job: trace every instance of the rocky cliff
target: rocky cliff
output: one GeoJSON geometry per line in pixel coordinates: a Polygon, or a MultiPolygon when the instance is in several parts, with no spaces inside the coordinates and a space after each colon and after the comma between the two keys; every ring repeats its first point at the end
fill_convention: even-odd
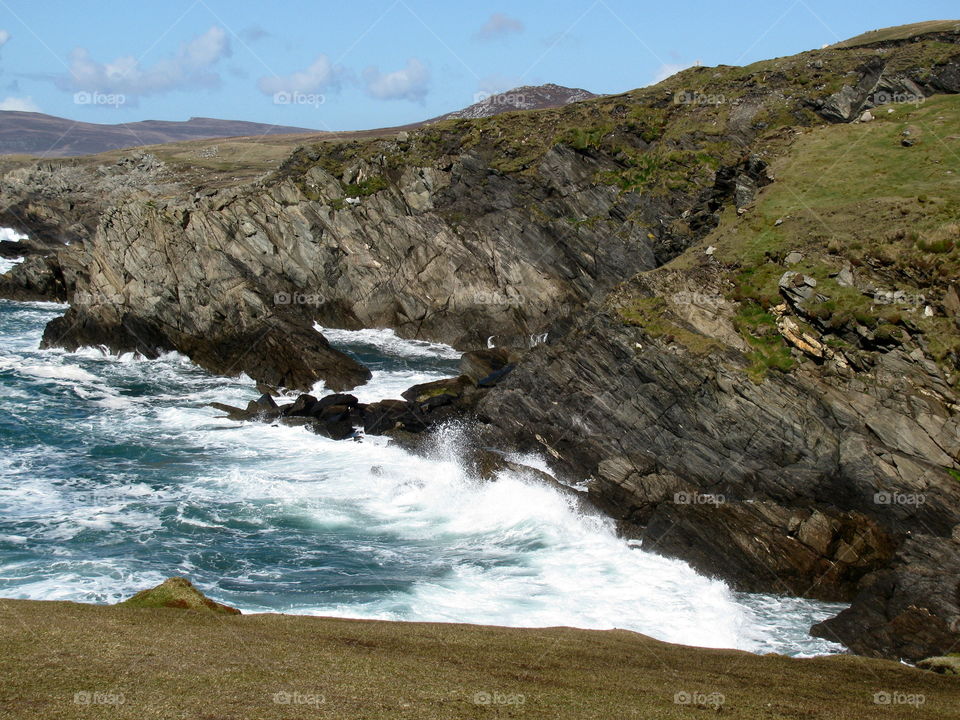
{"type": "Polygon", "coordinates": [[[246,372],[262,382],[306,390],[320,379],[337,391],[365,382],[367,369],[328,345],[312,326],[392,327],[405,336],[444,341],[466,350],[492,343],[527,351],[512,373],[483,395],[476,409],[478,442],[544,453],[565,480],[586,482],[593,501],[619,519],[624,533],[748,589],[855,601],[852,609],[816,629],[863,653],[908,657],[945,653],[960,636],[957,527],[960,522],[957,299],[960,105],[960,33],[948,24],[751,66],[691,69],[655,87],[547,110],[444,123],[391,137],[299,147],[281,166],[249,180],[241,168],[175,162],[159,153],[24,164],[2,168],[0,221],[53,246],[2,279],[0,293],[67,297],[71,310],[47,328],[44,343],[71,348],[90,343],[147,354],[175,348],[216,373],[246,372]]]}

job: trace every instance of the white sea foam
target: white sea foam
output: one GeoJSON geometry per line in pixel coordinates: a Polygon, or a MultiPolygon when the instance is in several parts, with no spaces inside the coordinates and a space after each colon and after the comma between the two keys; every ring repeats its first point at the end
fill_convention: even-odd
{"type": "MultiPolygon", "coordinates": [[[[725,584],[701,577],[687,565],[634,547],[617,537],[612,522],[524,473],[503,473],[492,483],[472,478],[459,462],[463,440],[454,428],[445,433],[432,456],[413,455],[382,438],[335,442],[298,427],[226,421],[207,405],[214,400],[242,406],[257,393],[250,378],[213,379],[174,353],[152,361],[85,349],[76,353],[36,350],[42,323],[56,310],[22,306],[23,331],[4,340],[0,370],[28,384],[8,386],[29,395],[53,394],[55,408],[67,397],[87,413],[57,431],[80,439],[62,449],[42,442],[44,414],[32,416],[36,441],[0,458],[0,596],[114,602],[177,573],[207,578],[206,591],[247,611],[271,610],[352,617],[470,622],[510,625],[631,629],[673,642],[759,651],[822,653],[837,647],[805,637],[805,628],[825,616],[825,607],[805,601],[734,594],[725,584]],[[345,582],[345,593],[332,593],[327,583],[345,582]],[[15,549],[17,560],[3,556],[4,543],[15,549]],[[22,559],[34,549],[36,560],[22,559]]],[[[402,339],[379,331],[323,331],[332,342],[401,358],[451,361],[460,355],[452,348],[402,339]]],[[[364,401],[396,396],[410,385],[442,377],[440,370],[423,370],[411,363],[393,363],[396,370],[378,370],[371,382],[354,392],[364,401]]],[[[524,454],[511,460],[549,471],[542,457],[524,454]]]]}
{"type": "Polygon", "coordinates": [[[410,340],[401,338],[391,329],[343,330],[323,327],[315,323],[314,328],[323,335],[332,345],[365,345],[385,355],[406,358],[432,358],[459,359],[462,353],[449,345],[418,340],[410,340]]]}

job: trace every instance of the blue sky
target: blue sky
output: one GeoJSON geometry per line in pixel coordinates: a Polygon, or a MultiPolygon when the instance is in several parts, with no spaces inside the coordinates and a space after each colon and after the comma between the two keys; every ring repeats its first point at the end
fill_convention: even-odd
{"type": "Polygon", "coordinates": [[[676,0],[672,3],[623,0],[521,0],[473,3],[427,0],[296,1],[279,3],[211,0],[166,0],[161,3],[121,1],[0,0],[0,109],[28,109],[90,122],[114,123],[146,119],[183,120],[196,115],[332,130],[382,127],[416,121],[469,105],[481,93],[552,82],[608,94],[645,86],[697,61],[707,65],[741,64],[815,48],[879,27],[960,16],[956,2],[884,0],[865,3],[836,0],[676,0]]]}

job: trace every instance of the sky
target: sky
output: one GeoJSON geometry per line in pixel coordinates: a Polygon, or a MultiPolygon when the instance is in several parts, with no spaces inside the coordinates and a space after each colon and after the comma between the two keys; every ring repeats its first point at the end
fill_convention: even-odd
{"type": "Polygon", "coordinates": [[[0,0],[0,109],[35,111],[87,122],[112,123],[150,119],[182,121],[194,116],[244,120],[324,130],[348,130],[393,126],[430,118],[471,104],[489,93],[551,82],[601,93],[615,93],[652,84],[690,65],[744,64],[821,47],[875,28],[960,16],[955,0],[875,0],[867,4],[853,0],[659,0],[521,0],[485,2],[454,0],[389,0],[254,2],[243,0],[167,0],[163,2],[102,0],[0,0]]]}

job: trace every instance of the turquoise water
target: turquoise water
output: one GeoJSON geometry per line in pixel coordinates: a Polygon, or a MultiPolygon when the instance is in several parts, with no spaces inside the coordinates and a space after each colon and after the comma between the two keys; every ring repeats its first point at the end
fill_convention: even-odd
{"type": "MultiPolygon", "coordinates": [[[[430,457],[413,456],[378,437],[337,443],[297,428],[229,422],[207,406],[211,400],[242,405],[257,394],[249,378],[214,378],[175,353],[153,361],[106,355],[94,348],[75,353],[37,349],[45,322],[63,313],[61,305],[0,302],[0,596],[111,603],[173,575],[186,575],[212,597],[250,612],[272,611],[386,619],[453,621],[522,626],[620,627],[687,644],[800,654],[835,652],[841,648],[807,636],[809,625],[838,611],[838,605],[733,593],[722,583],[702,578],[681,562],[660,557],[617,539],[611,522],[528,477],[504,474],[495,483],[472,479],[457,462],[457,428],[449,428],[430,457]]],[[[358,332],[325,331],[332,343],[357,355],[375,371],[372,383],[355,391],[364,401],[396,396],[409,385],[456,373],[457,352],[446,346],[400,340],[387,330],[358,332]]]]}

